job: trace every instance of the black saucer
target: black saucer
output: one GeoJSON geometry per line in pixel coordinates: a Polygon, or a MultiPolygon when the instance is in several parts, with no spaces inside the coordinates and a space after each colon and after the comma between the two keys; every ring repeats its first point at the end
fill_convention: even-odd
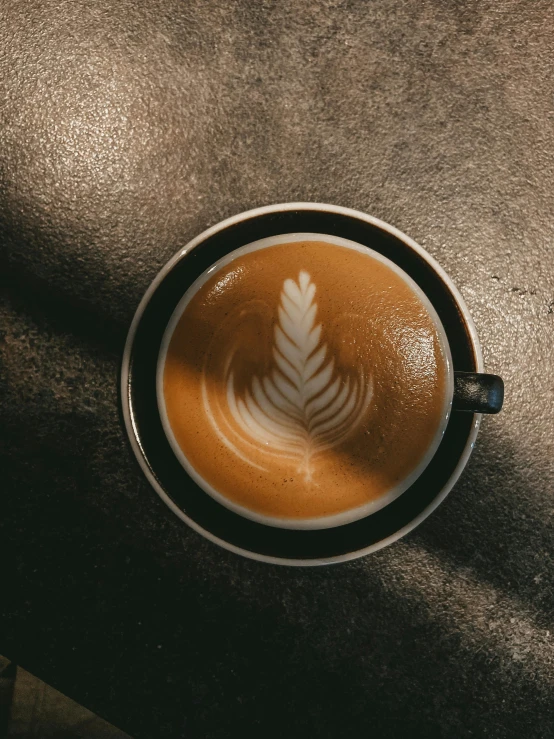
{"type": "Polygon", "coordinates": [[[172,452],[162,427],[156,402],[156,365],[162,336],[172,313],[188,286],[208,267],[230,251],[264,237],[299,232],[330,234],[346,238],[376,250],[402,267],[426,293],[443,322],[449,341],[455,370],[473,372],[481,370],[478,345],[466,310],[446,276],[439,274],[423,250],[393,228],[354,211],[340,208],[303,204],[269,207],[243,214],[205,233],[171,261],[155,280],[138,309],[128,337],[121,371],[121,405],[125,424],[137,460],[156,490],[175,513],[203,535],[225,547],[249,557],[286,564],[310,565],[347,560],[382,547],[406,533],[427,516],[446,495],[458,477],[471,450],[477,429],[476,417],[471,413],[453,412],[438,450],[426,469],[410,488],[386,507],[358,521],[335,528],[309,531],[275,528],[248,520],[217,503],[190,478],[172,452]]]}

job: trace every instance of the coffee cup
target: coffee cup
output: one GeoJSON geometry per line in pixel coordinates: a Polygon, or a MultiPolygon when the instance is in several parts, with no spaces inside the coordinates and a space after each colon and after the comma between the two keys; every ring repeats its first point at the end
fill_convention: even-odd
{"type": "Polygon", "coordinates": [[[439,265],[409,237],[375,218],[342,207],[314,204],[285,204],[249,211],[210,228],[179,252],[162,270],[140,304],[129,332],[122,365],[121,392],[123,416],[133,451],[150,482],[172,510],[196,530],[222,546],[252,558],[284,564],[310,565],[348,560],[388,545],[418,524],[442,501],[461,473],[475,441],[481,414],[500,411],[504,389],[500,377],[485,374],[475,328],[459,293],[439,265]]]}

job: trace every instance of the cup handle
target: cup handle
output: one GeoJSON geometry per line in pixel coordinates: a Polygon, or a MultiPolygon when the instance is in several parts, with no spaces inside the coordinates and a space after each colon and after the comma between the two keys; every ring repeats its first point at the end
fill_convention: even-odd
{"type": "Polygon", "coordinates": [[[454,371],[454,385],[453,410],[478,413],[496,414],[502,409],[504,395],[504,382],[499,376],[491,374],[474,373],[454,371]]]}

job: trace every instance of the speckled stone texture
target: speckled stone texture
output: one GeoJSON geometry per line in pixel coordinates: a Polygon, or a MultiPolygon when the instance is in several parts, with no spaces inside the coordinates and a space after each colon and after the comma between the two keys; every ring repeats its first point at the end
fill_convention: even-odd
{"type": "Polygon", "coordinates": [[[0,453],[0,652],[138,738],[317,737],[548,739],[554,735],[553,512],[554,165],[554,10],[550,0],[301,1],[295,3],[155,0],[4,0],[0,5],[0,274],[0,453]],[[459,483],[441,508],[404,541],[355,563],[325,569],[288,569],[247,561],[211,545],[172,516],[134,467],[118,417],[116,380],[125,333],[141,295],[164,262],[193,236],[223,218],[258,205],[295,199],[329,202],[368,211],[409,233],[436,257],[457,283],[478,325],[488,370],[502,375],[506,383],[505,411],[484,421],[475,453],[459,483]]]}

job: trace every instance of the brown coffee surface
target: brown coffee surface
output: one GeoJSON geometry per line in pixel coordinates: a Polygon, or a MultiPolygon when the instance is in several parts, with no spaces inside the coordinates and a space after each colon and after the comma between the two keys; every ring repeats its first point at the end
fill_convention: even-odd
{"type": "Polygon", "coordinates": [[[297,519],[336,515],[378,499],[397,486],[418,467],[443,424],[448,365],[433,321],[421,299],[395,271],[372,255],[321,241],[299,241],[272,246],[244,254],[214,273],[189,302],[177,324],[169,344],[163,375],[163,391],[168,420],[177,444],[198,475],[228,500],[261,515],[297,519]]]}

